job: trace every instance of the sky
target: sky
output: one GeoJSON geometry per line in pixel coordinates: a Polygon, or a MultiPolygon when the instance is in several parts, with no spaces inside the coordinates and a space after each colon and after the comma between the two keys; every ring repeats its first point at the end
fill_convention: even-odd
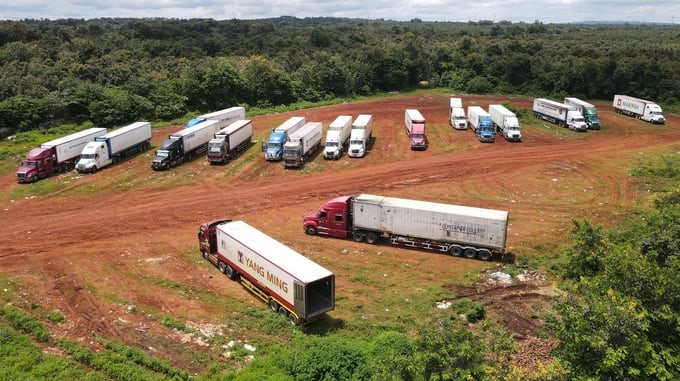
{"type": "Polygon", "coordinates": [[[590,21],[680,23],[680,0],[628,0],[608,1],[586,0],[551,0],[543,1],[519,0],[309,0],[112,0],[0,0],[0,20],[45,19],[53,20],[67,18],[87,19],[107,17],[144,18],[175,18],[179,19],[206,18],[218,20],[241,19],[258,19],[285,16],[304,17],[340,17],[405,21],[418,18],[424,21],[447,21],[462,22],[483,20],[521,22],[564,23],[590,21]]]}

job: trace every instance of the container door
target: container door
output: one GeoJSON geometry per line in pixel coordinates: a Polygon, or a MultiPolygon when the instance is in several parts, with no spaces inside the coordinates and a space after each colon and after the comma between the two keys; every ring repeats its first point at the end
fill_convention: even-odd
{"type": "Polygon", "coordinates": [[[296,280],[294,282],[294,310],[300,317],[305,318],[307,317],[307,311],[305,299],[305,286],[296,280]]]}

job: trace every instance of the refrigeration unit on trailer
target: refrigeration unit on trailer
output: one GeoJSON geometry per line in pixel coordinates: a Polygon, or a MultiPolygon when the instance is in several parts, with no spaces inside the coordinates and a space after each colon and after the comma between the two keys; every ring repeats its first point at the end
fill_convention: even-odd
{"type": "Polygon", "coordinates": [[[230,279],[240,281],[242,285],[267,304],[275,312],[286,318],[294,325],[302,324],[322,318],[335,307],[335,277],[333,273],[273,238],[242,221],[234,221],[223,219],[200,224],[198,235],[200,250],[204,258],[208,260],[230,279]]]}

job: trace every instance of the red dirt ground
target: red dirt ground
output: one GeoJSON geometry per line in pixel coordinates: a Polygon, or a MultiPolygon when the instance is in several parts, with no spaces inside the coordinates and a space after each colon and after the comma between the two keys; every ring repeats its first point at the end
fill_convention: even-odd
{"type": "MultiPolygon", "coordinates": [[[[258,305],[237,283],[224,281],[213,268],[197,265],[196,228],[203,221],[224,216],[244,220],[336,272],[338,295],[353,296],[339,301],[330,317],[351,320],[360,306],[366,310],[378,304],[378,296],[353,291],[364,286],[348,279],[356,273],[396,274],[384,286],[397,288],[441,280],[451,285],[488,267],[489,263],[421,252],[303,235],[300,216],[336,196],[363,192],[511,211],[507,242],[510,259],[517,256],[538,257],[560,249],[573,218],[585,218],[608,225],[621,219],[644,198],[644,193],[628,174],[629,168],[651,156],[680,146],[680,116],[669,114],[666,126],[655,126],[614,113],[610,104],[597,104],[604,128],[579,134],[543,122],[523,129],[524,142],[511,144],[498,137],[494,144],[480,144],[470,131],[453,131],[447,124],[448,97],[439,93],[358,102],[253,118],[256,142],[248,151],[225,166],[210,166],[201,158],[162,173],[150,170],[151,151],[92,175],[65,174],[41,181],[56,182],[51,193],[14,198],[17,186],[13,172],[0,176],[0,187],[4,190],[0,222],[0,272],[22,284],[21,297],[46,309],[63,311],[66,323],[54,328],[59,333],[89,343],[93,333],[145,348],[152,346],[163,358],[178,356],[170,344],[159,348],[157,343],[147,341],[144,331],[165,329],[146,314],[130,314],[124,307],[129,304],[175,317],[179,321],[207,321],[217,312],[215,305],[160,287],[158,278],[258,305]],[[301,170],[283,170],[281,163],[264,162],[258,143],[272,128],[291,116],[302,115],[309,121],[322,121],[325,127],[338,115],[368,113],[374,116],[374,142],[366,157],[357,160],[343,156],[339,161],[325,161],[319,154],[301,170]],[[428,120],[429,149],[423,152],[410,151],[403,127],[403,109],[418,108],[428,120]],[[419,269],[403,275],[387,261],[419,269]]],[[[463,96],[464,106],[505,102],[530,112],[531,100],[518,98],[463,96]]],[[[509,317],[516,312],[526,314],[526,303],[505,303],[499,313],[509,317]]],[[[546,302],[526,287],[516,287],[514,295],[532,294],[527,303],[546,302]]],[[[518,332],[519,323],[508,320],[505,326],[516,335],[531,336],[531,327],[518,332]]],[[[176,127],[154,130],[154,147],[176,127]]],[[[501,303],[487,303],[487,308],[497,308],[501,303]]],[[[486,290],[477,297],[489,296],[486,290]]]]}

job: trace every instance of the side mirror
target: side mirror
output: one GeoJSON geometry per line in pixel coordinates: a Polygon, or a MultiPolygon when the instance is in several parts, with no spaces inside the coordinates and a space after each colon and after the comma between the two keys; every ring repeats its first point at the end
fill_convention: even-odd
{"type": "Polygon", "coordinates": [[[262,152],[265,152],[267,148],[267,143],[263,141],[261,143],[261,148],[262,152]]]}

